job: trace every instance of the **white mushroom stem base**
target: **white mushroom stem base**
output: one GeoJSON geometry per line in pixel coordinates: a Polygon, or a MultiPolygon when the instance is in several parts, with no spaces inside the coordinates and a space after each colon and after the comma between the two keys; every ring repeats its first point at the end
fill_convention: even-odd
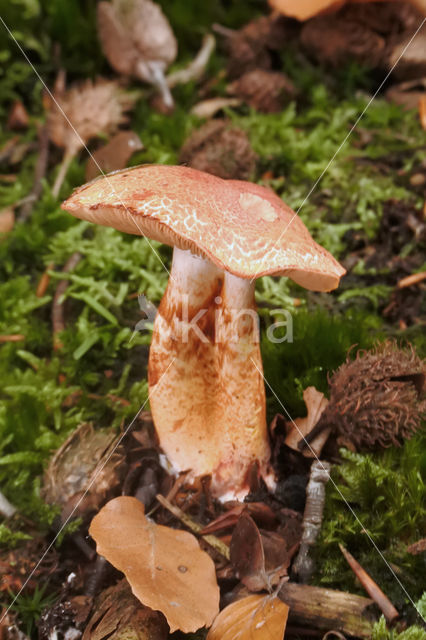
{"type": "Polygon", "coordinates": [[[161,446],[176,471],[190,471],[190,478],[211,474],[213,494],[221,498],[242,497],[248,492],[249,472],[258,469],[267,482],[273,483],[268,464],[270,455],[265,414],[265,395],[260,352],[258,323],[254,300],[254,284],[220,270],[208,261],[185,251],[175,249],[170,280],[155,321],[149,361],[149,389],[151,410],[161,446]]]}

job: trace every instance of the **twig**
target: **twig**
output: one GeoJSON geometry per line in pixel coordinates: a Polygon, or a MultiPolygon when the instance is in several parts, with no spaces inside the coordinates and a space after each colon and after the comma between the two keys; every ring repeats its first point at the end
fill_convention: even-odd
{"type": "Polygon", "coordinates": [[[15,342],[25,340],[26,336],[22,334],[10,334],[8,335],[0,335],[0,343],[15,342]]]}
{"type": "Polygon", "coordinates": [[[19,214],[18,219],[20,221],[25,221],[30,217],[34,203],[41,195],[43,187],[42,181],[46,174],[48,164],[49,152],[49,137],[47,124],[45,124],[38,130],[38,140],[39,150],[37,160],[35,167],[33,188],[29,194],[30,198],[23,206],[19,214]]]}
{"type": "MultiPolygon", "coordinates": [[[[65,325],[63,303],[62,298],[68,286],[69,282],[66,280],[61,280],[58,285],[55,292],[52,307],[52,319],[53,335],[54,349],[58,350],[63,347],[58,335],[60,332],[64,331],[65,325]]],[[[82,258],[82,255],[78,252],[74,252],[63,267],[62,272],[67,273],[73,270],[78,264],[82,258]]]]}
{"type": "Polygon", "coordinates": [[[390,623],[394,621],[399,617],[399,613],[388,598],[370,576],[347,550],[339,543],[339,547],[343,555],[356,576],[366,591],[382,611],[387,621],[390,623]]]}
{"type": "Polygon", "coordinates": [[[406,288],[419,283],[426,279],[426,271],[414,273],[399,280],[397,284],[398,289],[406,288]]]}
{"type": "Polygon", "coordinates": [[[224,26],[218,23],[214,23],[212,26],[213,31],[218,34],[228,38],[231,38],[237,34],[237,31],[224,26]]]}
{"type": "Polygon", "coordinates": [[[54,185],[52,189],[52,193],[55,198],[57,198],[71,162],[75,156],[75,152],[66,151],[63,157],[54,185]]]}
{"type": "Polygon", "coordinates": [[[310,477],[306,491],[306,502],[303,519],[303,530],[299,552],[293,564],[292,568],[299,581],[306,584],[312,575],[314,570],[314,562],[309,555],[310,549],[315,543],[321,528],[325,498],[325,488],[330,476],[331,465],[326,462],[322,462],[318,460],[312,463],[310,473],[310,477]]]}
{"type": "Polygon", "coordinates": [[[54,263],[50,263],[46,268],[40,279],[39,283],[36,290],[36,297],[43,297],[46,292],[50,279],[49,271],[53,270],[54,268],[54,263]]]}
{"type": "MultiPolygon", "coordinates": [[[[203,528],[202,526],[194,521],[176,505],[172,505],[165,497],[158,493],[156,497],[160,504],[174,515],[186,526],[195,533],[200,535],[203,528]]],[[[211,535],[205,535],[201,537],[213,548],[228,560],[230,559],[230,551],[227,545],[215,536],[211,535]]]]}
{"type": "Polygon", "coordinates": [[[200,79],[207,65],[211,55],[215,47],[215,37],[211,34],[206,34],[203,39],[201,47],[193,61],[185,68],[170,74],[166,77],[166,82],[169,88],[173,88],[178,84],[183,84],[193,80],[196,81],[200,79]]]}
{"type": "Polygon", "coordinates": [[[371,638],[372,627],[377,618],[371,608],[374,603],[371,599],[331,589],[298,584],[291,582],[286,582],[282,586],[278,597],[290,607],[289,616],[289,625],[306,626],[313,627],[314,629],[327,631],[331,629],[340,631],[341,633],[360,638],[371,638]]]}
{"type": "Polygon", "coordinates": [[[107,560],[104,557],[97,555],[95,560],[93,569],[90,574],[86,582],[84,591],[84,595],[94,597],[96,596],[108,570],[111,566],[107,560]]]}
{"type": "Polygon", "coordinates": [[[17,510],[7,499],[1,491],[0,492],[0,514],[2,514],[5,518],[9,518],[13,516],[16,512],[17,510]]]}

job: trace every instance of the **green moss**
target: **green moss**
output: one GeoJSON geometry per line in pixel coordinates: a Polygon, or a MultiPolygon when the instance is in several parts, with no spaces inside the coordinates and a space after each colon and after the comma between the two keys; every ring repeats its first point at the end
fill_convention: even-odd
{"type": "Polygon", "coordinates": [[[357,454],[342,450],[344,463],[334,467],[332,476],[333,482],[328,484],[326,504],[320,541],[316,550],[319,583],[353,591],[360,589],[354,576],[340,552],[337,544],[342,543],[368,571],[400,611],[408,607],[408,600],[393,572],[404,586],[413,599],[422,596],[422,586],[420,577],[424,572],[424,562],[421,555],[412,555],[406,552],[407,546],[423,537],[426,524],[426,433],[422,433],[408,441],[400,448],[393,448],[374,454],[357,454]]]}
{"type": "MultiPolygon", "coordinates": [[[[327,374],[338,368],[345,359],[348,349],[355,344],[360,348],[368,348],[379,335],[378,330],[382,322],[375,316],[351,310],[341,314],[332,314],[320,307],[313,310],[304,309],[292,311],[293,341],[285,341],[280,344],[271,342],[266,334],[262,334],[261,348],[266,379],[286,409],[293,418],[306,413],[303,397],[303,389],[312,385],[324,393],[328,392],[327,374]]],[[[269,390],[268,395],[268,412],[270,416],[277,412],[282,413],[283,409],[275,396],[269,390]]],[[[273,332],[276,337],[285,337],[288,328],[284,327],[273,332]]]]}

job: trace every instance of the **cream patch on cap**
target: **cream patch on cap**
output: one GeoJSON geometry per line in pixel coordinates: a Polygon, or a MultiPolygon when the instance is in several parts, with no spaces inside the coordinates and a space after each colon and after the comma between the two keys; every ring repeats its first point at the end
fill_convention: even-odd
{"type": "Polygon", "coordinates": [[[276,220],[277,214],[273,206],[268,201],[257,195],[249,193],[241,193],[239,197],[239,202],[242,208],[248,213],[256,216],[268,222],[272,222],[276,220]]]}

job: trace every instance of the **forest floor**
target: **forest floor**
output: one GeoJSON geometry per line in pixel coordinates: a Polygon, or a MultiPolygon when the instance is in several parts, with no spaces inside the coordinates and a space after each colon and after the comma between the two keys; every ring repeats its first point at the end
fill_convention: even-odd
{"type": "MultiPolygon", "coordinates": [[[[89,155],[84,148],[73,156],[57,196],[53,192],[66,144],[48,144],[47,120],[50,107],[43,84],[53,90],[58,75],[65,69],[67,86],[100,76],[123,82],[107,63],[97,38],[95,1],[18,0],[3,7],[2,16],[34,68],[0,23],[0,121],[0,312],[0,490],[17,511],[0,522],[0,604],[9,616],[0,628],[0,639],[13,638],[10,630],[15,623],[26,637],[52,637],[53,618],[40,615],[66,599],[86,592],[87,582],[95,572],[94,545],[87,534],[91,517],[110,497],[121,494],[125,480],[135,494],[135,481],[112,467],[106,487],[91,490],[91,500],[68,522],[75,494],[69,475],[94,472],[90,465],[131,422],[148,398],[147,367],[151,330],[133,331],[142,316],[138,294],[157,306],[164,292],[171,259],[171,248],[77,220],[61,209],[61,201],[86,180],[89,155]],[[73,440],[75,430],[93,428],[100,441],[73,440]],[[51,457],[71,437],[67,458],[51,457]],[[64,586],[71,571],[78,577],[68,592],[64,586]],[[49,545],[49,550],[32,575],[35,565],[49,545]]],[[[256,87],[268,97],[261,104],[235,86],[240,49],[232,54],[228,34],[269,13],[265,2],[178,1],[161,3],[178,41],[179,53],[170,70],[184,68],[195,56],[206,33],[215,33],[216,47],[199,78],[173,88],[174,111],[165,110],[153,88],[132,79],[126,86],[133,104],[121,129],[137,135],[143,146],[124,161],[130,166],[149,163],[170,164],[201,162],[203,167],[271,187],[298,213],[315,239],[348,269],[337,291],[315,294],[284,278],[262,277],[256,284],[269,423],[285,409],[293,419],[306,414],[303,391],[310,385],[329,396],[329,376],[358,351],[392,340],[402,347],[411,344],[420,359],[425,359],[426,136],[416,102],[410,110],[392,100],[390,90],[401,82],[394,71],[377,93],[387,68],[366,59],[319,60],[300,43],[300,26],[290,20],[288,44],[273,45],[255,29],[249,39],[257,64],[284,76],[283,89],[274,96],[270,85],[256,87]],[[294,340],[273,344],[265,337],[272,309],[291,312],[294,340]],[[207,119],[194,109],[202,100],[236,98],[207,119]],[[208,121],[218,123],[213,136],[187,144],[187,140],[208,121]],[[224,130],[238,133],[227,141],[224,130]]],[[[382,620],[373,630],[376,640],[403,635],[408,639],[426,638],[416,609],[425,616],[424,553],[414,553],[412,545],[424,538],[426,515],[426,450],[424,428],[397,446],[365,452],[351,445],[351,438],[329,448],[333,482],[328,484],[321,532],[314,551],[315,567],[310,584],[366,596],[338,547],[343,544],[370,574],[400,613],[402,625],[397,631],[387,631],[382,620]]],[[[286,451],[282,443],[275,460],[282,484],[288,482],[279,507],[302,514],[309,463],[300,453],[286,451]],[[296,482],[302,477],[302,499],[296,482]]],[[[200,488],[178,492],[176,501],[203,527],[217,518],[224,507],[210,505],[200,488]]],[[[119,461],[128,471],[136,459],[134,438],[122,441],[119,461]]],[[[156,474],[157,493],[170,487],[147,453],[155,446],[145,439],[142,445],[156,474]]],[[[93,154],[111,137],[103,131],[86,143],[93,154]]],[[[161,508],[158,522],[172,526],[180,524],[161,508]]],[[[107,574],[93,590],[113,583],[118,574],[107,574]]],[[[146,413],[134,429],[143,432],[150,420],[146,413]]],[[[232,582],[227,573],[221,588],[231,590],[232,582]]],[[[178,636],[205,638],[204,632],[178,636]]],[[[278,508],[259,496],[272,511],[278,508]]]]}

